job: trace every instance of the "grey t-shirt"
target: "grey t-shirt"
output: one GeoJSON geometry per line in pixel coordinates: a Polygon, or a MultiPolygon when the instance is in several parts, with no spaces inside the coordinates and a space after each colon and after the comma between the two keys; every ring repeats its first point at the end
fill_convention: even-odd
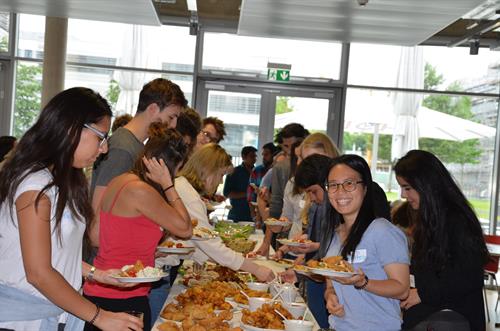
{"type": "Polygon", "coordinates": [[[270,201],[269,212],[270,217],[278,218],[281,216],[283,205],[284,190],[290,174],[290,160],[286,159],[278,163],[273,167],[272,178],[272,188],[270,201]]]}
{"type": "Polygon", "coordinates": [[[144,149],[144,144],[135,137],[132,132],[127,129],[122,127],[115,131],[108,141],[108,153],[98,160],[94,165],[91,182],[90,194],[93,195],[96,186],[107,186],[112,179],[122,174],[131,170],[137,158],[144,149]]]}
{"type": "MultiPolygon", "coordinates": [[[[340,303],[344,306],[345,313],[344,317],[329,316],[330,326],[339,331],[392,331],[401,330],[401,312],[398,300],[377,295],[367,291],[355,289],[352,285],[345,285],[332,281],[334,287],[340,303]]],[[[384,270],[384,266],[391,264],[409,264],[409,255],[406,237],[401,230],[383,218],[377,218],[369,225],[357,247],[353,259],[348,258],[356,271],[359,267],[371,280],[385,280],[389,278],[384,270]]],[[[339,237],[335,233],[326,256],[340,255],[341,247],[339,237]]]]}

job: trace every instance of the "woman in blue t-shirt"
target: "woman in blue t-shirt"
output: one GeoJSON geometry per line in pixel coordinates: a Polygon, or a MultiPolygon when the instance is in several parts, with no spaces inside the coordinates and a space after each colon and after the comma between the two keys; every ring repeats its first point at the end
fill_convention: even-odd
{"type": "Polygon", "coordinates": [[[330,315],[330,326],[338,331],[349,330],[377,331],[401,329],[399,301],[407,297],[409,289],[409,258],[406,238],[402,231],[383,218],[376,218],[376,209],[374,204],[372,179],[368,165],[364,159],[356,155],[343,155],[333,161],[327,180],[327,190],[330,203],[327,207],[326,221],[323,225],[323,236],[321,246],[321,256],[341,256],[352,264],[358,274],[345,278],[335,277],[327,283],[325,298],[330,315]]]}

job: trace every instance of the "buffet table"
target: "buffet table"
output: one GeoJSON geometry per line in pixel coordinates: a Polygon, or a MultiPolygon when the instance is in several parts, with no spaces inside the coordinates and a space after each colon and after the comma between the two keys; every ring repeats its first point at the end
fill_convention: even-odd
{"type": "MultiPolygon", "coordinates": [[[[168,297],[164,305],[164,307],[169,303],[174,301],[175,297],[187,289],[187,287],[182,284],[182,275],[178,275],[178,276],[174,284],[170,290],[168,297]]],[[[284,271],[286,267],[285,266],[274,261],[261,258],[255,259],[255,263],[265,266],[271,269],[276,273],[284,271]]],[[[237,310],[233,312],[233,318],[229,323],[233,328],[238,326],[242,327],[240,322],[241,320],[242,314],[241,310],[237,310]]],[[[263,235],[261,231],[250,236],[249,238],[257,241],[256,247],[259,247],[263,239],[263,235]]],[[[164,321],[159,317],[154,323],[152,331],[159,331],[158,326],[164,321]]],[[[319,328],[318,324],[314,319],[311,314],[309,314],[310,318],[307,318],[314,323],[313,330],[318,330],[319,328]]],[[[305,302],[299,295],[296,300],[298,302],[305,302]]],[[[190,261],[186,261],[186,265],[190,263],[190,261]]]]}

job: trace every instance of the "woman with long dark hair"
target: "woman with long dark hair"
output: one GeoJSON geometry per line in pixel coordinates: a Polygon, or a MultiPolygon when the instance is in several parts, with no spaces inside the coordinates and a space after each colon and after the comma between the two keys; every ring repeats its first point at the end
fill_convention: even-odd
{"type": "MultiPolygon", "coordinates": [[[[175,174],[187,154],[187,147],[181,135],[175,129],[158,130],[148,141],[142,154],[137,160],[132,171],[114,178],[106,188],[100,205],[99,250],[94,262],[96,267],[103,269],[115,269],[127,265],[133,265],[138,259],[146,266],[155,267],[155,250],[163,234],[162,228],[175,237],[190,238],[192,233],[191,219],[173,185],[175,174]]],[[[93,282],[85,282],[84,293],[88,299],[104,308],[114,311],[136,311],[144,313],[144,330],[150,330],[150,307],[148,301],[148,294],[151,287],[151,283],[143,283],[130,289],[125,289],[103,285],[93,282]]],[[[92,325],[87,325],[85,330],[93,330],[92,325]]]]}
{"type": "Polygon", "coordinates": [[[22,137],[12,157],[8,158],[0,174],[0,295],[0,329],[25,330],[58,330],[58,324],[66,324],[65,330],[81,330],[84,326],[82,320],[90,322],[103,330],[142,330],[142,322],[137,318],[124,313],[114,313],[104,310],[82,297],[78,292],[81,286],[82,276],[92,277],[97,281],[113,284],[110,276],[104,271],[92,269],[88,264],[82,264],[82,240],[87,222],[94,217],[88,193],[88,186],[82,169],[91,165],[100,154],[107,152],[107,134],[110,126],[111,110],[106,100],[90,89],[78,87],[63,91],[50,100],[41,112],[37,121],[22,137]]]}
{"type": "Polygon", "coordinates": [[[401,194],[418,214],[414,225],[411,270],[415,280],[415,288],[411,288],[409,297],[401,302],[401,306],[404,310],[404,329],[411,329],[434,313],[444,309],[450,309],[464,316],[469,322],[471,330],[485,330],[485,319],[482,289],[484,285],[483,268],[488,259],[488,254],[479,220],[465,197],[447,170],[437,157],[427,151],[413,150],[400,159],[395,166],[396,178],[401,187],[401,194]]]}
{"type": "Polygon", "coordinates": [[[349,330],[400,330],[401,326],[399,300],[407,297],[409,286],[409,259],[406,239],[402,231],[385,219],[376,217],[377,213],[374,204],[372,178],[368,165],[362,157],[355,155],[344,155],[334,159],[328,175],[327,190],[330,203],[327,208],[327,215],[323,227],[320,250],[320,255],[326,257],[340,255],[352,264],[357,274],[349,278],[335,277],[327,283],[325,298],[330,315],[330,325],[338,331],[349,330]]]}

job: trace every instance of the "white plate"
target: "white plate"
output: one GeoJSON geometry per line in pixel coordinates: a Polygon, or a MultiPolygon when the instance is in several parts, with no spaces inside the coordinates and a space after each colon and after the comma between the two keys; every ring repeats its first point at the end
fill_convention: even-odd
{"type": "Polygon", "coordinates": [[[309,242],[303,243],[294,241],[287,239],[278,239],[276,240],[282,244],[282,245],[286,245],[294,247],[304,247],[313,242],[309,242]]]}
{"type": "Polygon", "coordinates": [[[305,270],[293,268],[293,269],[297,274],[301,274],[306,276],[310,276],[311,274],[311,272],[309,268],[305,270]]]}
{"type": "Polygon", "coordinates": [[[273,226],[276,225],[282,226],[286,226],[291,224],[291,222],[282,221],[278,221],[266,220],[264,223],[267,225],[273,226]]]}
{"type": "Polygon", "coordinates": [[[330,277],[350,277],[356,275],[356,273],[354,272],[345,272],[335,271],[331,269],[323,268],[309,268],[310,272],[316,274],[325,276],[330,277]]]}
{"type": "Polygon", "coordinates": [[[190,239],[190,240],[197,241],[204,241],[216,238],[216,236],[212,236],[202,237],[195,236],[193,235],[190,239]]]}
{"type": "Polygon", "coordinates": [[[110,276],[112,277],[123,283],[142,283],[155,282],[168,275],[168,273],[163,273],[162,275],[154,277],[123,277],[114,275],[110,276]]]}
{"type": "Polygon", "coordinates": [[[246,331],[282,331],[284,330],[274,329],[266,329],[252,326],[241,323],[241,327],[246,331]]]}
{"type": "Polygon", "coordinates": [[[179,248],[175,247],[158,246],[157,249],[160,252],[172,254],[187,254],[195,250],[195,248],[193,247],[183,247],[179,248]]]}

